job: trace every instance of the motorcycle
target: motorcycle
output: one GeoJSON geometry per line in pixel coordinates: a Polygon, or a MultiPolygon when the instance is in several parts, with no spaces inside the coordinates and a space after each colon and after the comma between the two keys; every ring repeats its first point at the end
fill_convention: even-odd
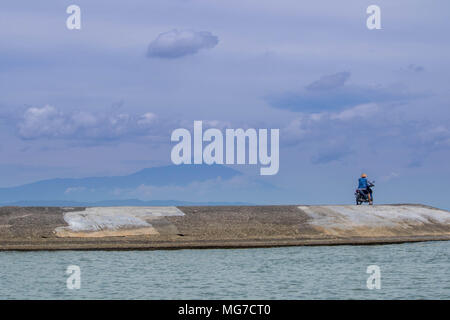
{"type": "Polygon", "coordinates": [[[356,205],[360,205],[363,203],[369,203],[369,205],[373,205],[373,194],[371,188],[375,186],[375,184],[374,186],[375,181],[368,183],[368,187],[365,189],[356,189],[355,193],[356,205]],[[369,195],[371,192],[372,194],[369,200],[369,195]]]}

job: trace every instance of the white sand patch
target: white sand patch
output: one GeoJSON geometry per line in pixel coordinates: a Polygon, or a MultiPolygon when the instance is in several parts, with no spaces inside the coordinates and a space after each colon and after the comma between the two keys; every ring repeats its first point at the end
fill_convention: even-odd
{"type": "MultiPolygon", "coordinates": [[[[134,229],[147,230],[149,234],[159,234],[149,221],[168,216],[184,216],[183,212],[175,207],[91,207],[81,211],[68,212],[64,214],[64,219],[68,225],[67,227],[60,227],[55,229],[56,235],[63,236],[77,232],[83,237],[88,236],[90,231],[93,236],[102,230],[104,235],[115,235],[109,231],[115,231],[122,230],[116,235],[124,235],[123,229],[129,230],[134,229]]],[[[128,233],[134,234],[131,230],[128,233]]]]}
{"type": "Polygon", "coordinates": [[[373,227],[377,228],[382,227],[405,227],[413,225],[436,224],[450,224],[450,212],[443,210],[414,205],[387,205],[365,206],[348,205],[337,206],[332,205],[328,206],[300,206],[299,208],[309,215],[312,219],[311,224],[327,228],[332,228],[347,229],[357,227],[373,227]]]}

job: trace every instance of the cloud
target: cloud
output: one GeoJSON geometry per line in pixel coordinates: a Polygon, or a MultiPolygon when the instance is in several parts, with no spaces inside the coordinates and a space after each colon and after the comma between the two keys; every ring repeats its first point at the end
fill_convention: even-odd
{"type": "Polygon", "coordinates": [[[321,77],[319,80],[315,81],[307,86],[306,87],[307,90],[313,90],[311,91],[320,90],[330,90],[339,87],[343,86],[345,82],[349,79],[351,75],[350,72],[340,72],[338,73],[321,77]]]}
{"type": "Polygon", "coordinates": [[[427,118],[421,120],[407,117],[408,105],[385,103],[370,103],[347,108],[338,112],[303,113],[289,122],[281,131],[282,143],[286,146],[294,146],[302,149],[306,152],[312,152],[311,163],[320,164],[343,159],[348,155],[354,154],[367,158],[368,154],[363,153],[376,153],[382,150],[388,150],[393,160],[396,157],[406,165],[413,166],[421,166],[424,160],[433,153],[449,150],[450,144],[450,128],[445,118],[432,120],[427,118]]]}
{"type": "Polygon", "coordinates": [[[257,199],[266,199],[276,191],[279,190],[276,186],[262,181],[258,178],[245,175],[238,175],[226,179],[219,177],[209,179],[201,181],[193,181],[185,185],[176,185],[174,184],[159,186],[148,184],[143,184],[133,188],[117,188],[112,192],[115,197],[124,199],[135,198],[142,200],[154,200],[158,199],[167,200],[172,199],[201,202],[208,201],[225,201],[231,198],[237,201],[247,202],[252,201],[255,194],[257,199]]]}
{"type": "Polygon", "coordinates": [[[67,125],[67,120],[62,113],[52,106],[47,105],[41,108],[33,107],[27,109],[23,117],[23,121],[18,125],[19,129],[19,135],[24,139],[40,136],[58,136],[68,134],[72,129],[67,125]]]}
{"type": "Polygon", "coordinates": [[[64,194],[74,193],[77,192],[84,191],[87,189],[84,187],[71,187],[67,188],[64,192],[64,194]]]}
{"type": "Polygon", "coordinates": [[[337,110],[344,108],[362,104],[388,102],[406,101],[420,96],[405,92],[404,89],[397,86],[386,87],[376,86],[358,86],[345,84],[351,75],[349,72],[341,72],[331,75],[325,76],[314,82],[308,85],[302,90],[295,92],[286,92],[273,95],[267,97],[267,101],[273,108],[284,109],[296,112],[319,112],[337,110]]]}
{"type": "Polygon", "coordinates": [[[357,119],[367,119],[374,115],[375,115],[379,112],[380,108],[377,103],[368,103],[366,104],[358,105],[341,111],[336,113],[330,113],[330,119],[335,120],[340,120],[345,121],[357,119]]]}
{"type": "Polygon", "coordinates": [[[391,172],[391,173],[387,175],[381,176],[381,181],[386,182],[387,182],[395,178],[398,178],[400,175],[399,174],[395,172],[391,172]]]}
{"type": "Polygon", "coordinates": [[[441,124],[441,125],[431,127],[418,133],[418,137],[422,143],[431,147],[432,148],[438,148],[443,147],[447,148],[450,147],[450,126],[441,124]]]}
{"type": "Polygon", "coordinates": [[[189,30],[177,30],[175,29],[168,32],[162,33],[154,40],[150,44],[147,51],[147,57],[152,58],[158,58],[173,59],[195,54],[204,49],[210,49],[215,47],[219,41],[218,37],[207,31],[202,31],[198,32],[189,30]]]}
{"type": "Polygon", "coordinates": [[[377,122],[380,115],[386,110],[378,104],[374,103],[369,103],[347,108],[341,111],[335,112],[305,113],[293,119],[282,129],[284,140],[288,145],[297,144],[300,142],[313,139],[317,139],[325,137],[325,141],[329,141],[329,137],[345,136],[352,133],[360,126],[362,131],[366,131],[367,126],[377,122]]]}
{"type": "Polygon", "coordinates": [[[421,167],[430,154],[444,150],[445,151],[450,150],[450,126],[445,123],[430,123],[419,128],[416,128],[414,132],[408,140],[408,144],[413,148],[412,152],[412,159],[409,164],[409,167],[421,167]]]}
{"type": "Polygon", "coordinates": [[[425,67],[424,67],[420,65],[413,64],[409,64],[409,65],[399,68],[397,71],[406,75],[420,74],[426,72],[425,67]]]}
{"type": "Polygon", "coordinates": [[[417,73],[424,72],[425,70],[426,69],[422,66],[417,65],[413,64],[409,64],[406,69],[406,71],[417,73]]]}
{"type": "Polygon", "coordinates": [[[128,135],[143,135],[148,134],[150,129],[154,127],[156,115],[149,112],[142,115],[137,115],[117,112],[115,113],[95,113],[83,111],[68,112],[64,112],[50,105],[42,107],[31,107],[26,110],[17,125],[19,137],[23,139],[55,138],[68,139],[116,139],[128,135]]]}
{"type": "Polygon", "coordinates": [[[141,116],[139,118],[137,122],[140,125],[148,125],[154,122],[156,115],[152,113],[148,112],[141,116]]]}
{"type": "Polygon", "coordinates": [[[378,118],[385,110],[377,104],[367,104],[359,105],[336,112],[326,112],[307,114],[303,114],[293,119],[282,129],[282,143],[288,146],[297,146],[301,145],[303,150],[309,149],[312,155],[310,158],[312,164],[326,164],[335,161],[344,161],[348,156],[357,152],[352,146],[363,145],[367,143],[367,138],[374,135],[370,132],[373,127],[372,120],[378,121],[378,118]]]}

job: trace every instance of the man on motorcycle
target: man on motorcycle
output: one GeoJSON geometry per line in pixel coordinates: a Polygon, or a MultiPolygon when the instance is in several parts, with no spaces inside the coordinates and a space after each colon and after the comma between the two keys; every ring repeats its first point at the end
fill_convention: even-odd
{"type": "Polygon", "coordinates": [[[367,174],[363,173],[359,179],[358,182],[358,189],[361,190],[368,195],[369,203],[370,204],[372,204],[372,189],[369,187],[373,186],[373,184],[367,180],[367,174]]]}

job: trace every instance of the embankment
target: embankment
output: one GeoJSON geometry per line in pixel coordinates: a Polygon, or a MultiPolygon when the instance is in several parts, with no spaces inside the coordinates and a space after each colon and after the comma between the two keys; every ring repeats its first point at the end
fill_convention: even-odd
{"type": "Polygon", "coordinates": [[[392,205],[359,206],[349,205],[304,206],[239,206],[165,207],[79,207],[75,208],[63,207],[0,207],[0,250],[140,250],[196,248],[236,248],[310,245],[375,244],[438,240],[450,240],[450,212],[422,205],[403,205],[392,205]]]}

